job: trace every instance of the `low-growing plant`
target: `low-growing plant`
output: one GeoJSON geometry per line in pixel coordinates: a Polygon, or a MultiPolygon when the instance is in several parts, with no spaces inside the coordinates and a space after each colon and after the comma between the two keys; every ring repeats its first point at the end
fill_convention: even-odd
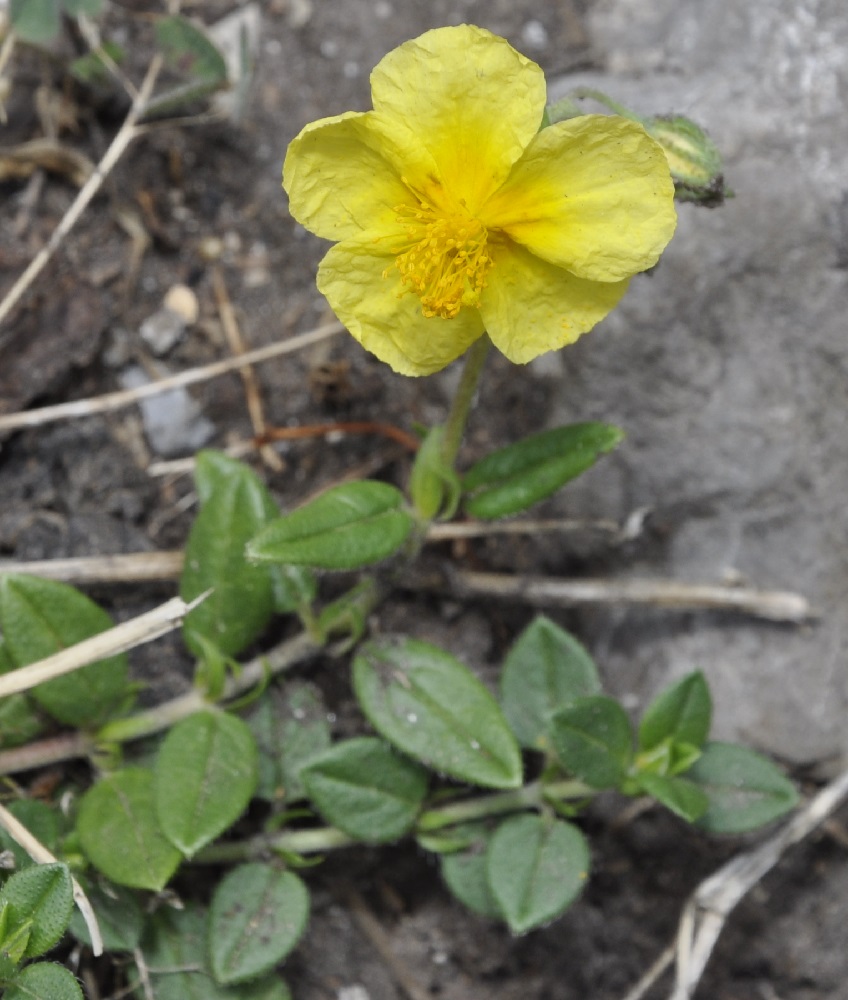
{"type": "MultiPolygon", "coordinates": [[[[570,342],[615,306],[630,276],[653,265],[674,229],[673,182],[664,150],[640,124],[625,117],[543,115],[542,72],[493,35],[467,27],[437,31],[390,54],[374,73],[375,111],[309,125],[291,146],[285,174],[294,214],[339,243],[323,262],[319,282],[340,316],[365,347],[407,375],[435,371],[469,350],[446,423],[423,432],[405,490],[389,482],[361,481],[336,486],[292,511],[281,513],[267,485],[250,467],[214,450],[197,455],[195,478],[200,507],[187,541],[179,593],[193,605],[182,626],[185,645],[196,661],[195,694],[139,711],[124,652],[0,700],[0,743],[6,748],[31,745],[59,724],[80,731],[71,753],[90,759],[92,780],[76,772],[63,777],[62,808],[20,797],[8,809],[58,862],[35,866],[8,831],[0,834],[14,869],[0,889],[0,979],[6,996],[61,1000],[82,995],[70,971],[38,959],[69,931],[80,942],[91,943],[92,925],[72,910],[73,873],[93,907],[107,952],[129,954],[138,970],[129,986],[145,1000],[285,1000],[290,992],[276,972],[309,923],[310,896],[305,868],[327,851],[410,838],[437,858],[446,887],[469,909],[523,934],[563,914],[590,877],[591,859],[581,817],[599,793],[648,798],[709,833],[741,833],[771,822],[796,805],[796,790],[773,763],[746,747],[710,740],[712,704],[705,676],[696,669],[660,692],[635,723],[620,702],[604,692],[596,664],[576,639],[544,615],[532,620],[505,653],[497,692],[487,689],[468,665],[420,636],[368,634],[370,615],[413,567],[433,521],[459,516],[490,520],[519,514],[582,474],[623,441],[619,428],[593,421],[543,431],[457,468],[458,450],[490,342],[517,362],[570,342]],[[361,711],[358,735],[338,740],[317,685],[282,673],[319,655],[331,670],[350,668],[350,691],[361,711]],[[390,82],[449,64],[460,48],[465,60],[420,114],[435,133],[406,132],[390,82]],[[438,132],[454,119],[443,107],[449,84],[464,101],[482,97],[495,138],[438,132]],[[561,239],[557,204],[550,218],[533,213],[564,177],[577,192],[568,204],[576,229],[561,239]],[[523,105],[508,124],[525,142],[500,129],[505,79],[523,105]],[[280,619],[299,630],[277,646],[264,644],[280,619]],[[486,169],[475,174],[465,155],[472,140],[486,169]],[[322,576],[335,572],[345,588],[329,591],[322,576]],[[213,882],[192,875],[208,865],[222,876],[213,882]],[[260,655],[246,664],[238,660],[259,643],[260,655]],[[591,186],[601,164],[605,184],[591,186]]],[[[9,573],[0,578],[0,673],[19,670],[101,632],[111,624],[105,611],[67,584],[9,573]]]]}

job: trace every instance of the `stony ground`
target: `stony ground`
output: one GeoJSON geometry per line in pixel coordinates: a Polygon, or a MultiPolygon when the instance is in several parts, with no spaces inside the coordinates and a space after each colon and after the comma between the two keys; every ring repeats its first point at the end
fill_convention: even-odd
{"type": "MultiPolygon", "coordinates": [[[[286,143],[306,121],[368,105],[368,71],[389,48],[431,26],[470,20],[502,34],[544,67],[556,95],[579,83],[597,86],[644,113],[683,111],[707,126],[726,156],[733,201],[711,213],[683,207],[678,235],[654,276],[636,281],[621,310],[572,349],[519,370],[494,360],[471,427],[467,454],[570,419],[608,419],[627,429],[627,444],[543,511],[550,516],[626,518],[647,507],[643,531],[623,547],[594,536],[477,544],[461,555],[473,565],[561,575],[640,576],[710,582],[730,579],[806,594],[821,617],[803,629],[717,614],[605,608],[553,615],[587,641],[611,686],[637,707],[666,680],[700,665],[714,686],[719,731],[773,753],[811,781],[838,771],[845,748],[848,559],[846,545],[848,350],[844,321],[848,235],[844,106],[848,98],[848,15],[838,0],[652,0],[335,0],[265,2],[256,80],[242,122],[157,130],[137,141],[0,336],[0,411],[93,395],[127,384],[133,368],[161,375],[227,355],[213,275],[217,267],[251,348],[309,329],[329,317],[313,281],[323,248],[291,221],[278,180],[286,143]],[[177,281],[194,289],[201,316],[174,346],[158,357],[139,333],[177,281]]],[[[687,893],[741,845],[709,842],[658,812],[625,820],[617,803],[602,803],[588,821],[596,851],[592,881],[583,899],[556,924],[519,940],[452,905],[429,863],[409,847],[337,858],[315,873],[316,906],[309,934],[288,968],[296,1000],[395,1000],[405,994],[358,915],[364,901],[420,995],[456,1000],[619,1000],[671,939],[687,893]]],[[[151,464],[251,434],[241,382],[234,375],[193,389],[188,408],[166,413],[167,440],[135,409],[8,435],[0,453],[0,555],[31,559],[172,548],[183,544],[194,501],[188,476],[151,474],[151,464]]],[[[699,995],[724,1000],[848,998],[844,921],[848,898],[844,837],[838,825],[794,851],[738,910],[723,937],[699,995]]],[[[268,420],[279,425],[376,418],[403,426],[439,420],[456,372],[421,381],[394,378],[346,338],[263,366],[259,372],[268,420]]],[[[533,612],[410,596],[384,610],[381,624],[444,643],[485,673],[533,612]]],[[[0,185],[2,287],[6,287],[45,242],[75,193],[66,178],[50,174],[0,185]]],[[[268,481],[283,504],[290,504],[353,469],[379,461],[382,475],[402,477],[406,460],[388,443],[351,437],[294,443],[268,481]]],[[[17,62],[2,147],[43,135],[35,94],[42,85],[61,93],[53,62],[22,54],[17,62]]],[[[109,96],[73,102],[62,138],[94,160],[101,155],[128,108],[109,96]]],[[[179,687],[190,666],[167,641],[135,659],[157,696],[179,687]]],[[[104,587],[94,593],[121,617],[146,608],[170,588],[104,587]]],[[[145,21],[153,2],[113,6],[110,27],[140,41],[132,60],[143,71],[145,21]]],[[[183,5],[210,24],[237,6],[229,0],[183,5]]],[[[667,996],[667,981],[648,996],[667,996]]]]}

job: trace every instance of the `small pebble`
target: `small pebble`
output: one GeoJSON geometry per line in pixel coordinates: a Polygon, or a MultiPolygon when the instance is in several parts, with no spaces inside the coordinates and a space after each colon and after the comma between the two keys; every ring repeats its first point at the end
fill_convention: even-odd
{"type": "Polygon", "coordinates": [[[543,23],[534,19],[527,22],[523,27],[521,33],[522,40],[529,48],[542,49],[548,46],[549,40],[548,32],[543,23]]]}
{"type": "Polygon", "coordinates": [[[180,339],[185,331],[186,323],[182,316],[170,308],[162,307],[143,321],[140,326],[139,331],[140,336],[154,354],[158,356],[166,354],[180,339]]]}
{"type": "Polygon", "coordinates": [[[193,325],[197,320],[199,313],[199,306],[197,297],[191,288],[183,284],[176,284],[169,289],[164,298],[163,304],[165,308],[171,310],[181,316],[187,326],[193,325]]]}

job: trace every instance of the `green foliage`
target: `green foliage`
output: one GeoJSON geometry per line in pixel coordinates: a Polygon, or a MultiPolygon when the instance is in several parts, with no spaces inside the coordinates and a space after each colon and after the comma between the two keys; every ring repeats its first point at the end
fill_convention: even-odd
{"type": "Polygon", "coordinates": [[[582,423],[554,429],[534,435],[492,453],[474,465],[463,477],[462,485],[466,494],[465,509],[470,515],[483,519],[493,519],[519,513],[539,501],[550,496],[566,483],[591,467],[600,456],[616,447],[624,436],[617,427],[599,423],[582,423]]]}
{"type": "Polygon", "coordinates": [[[268,568],[246,562],[244,551],[249,540],[279,513],[266,487],[248,467],[219,453],[203,452],[198,455],[196,481],[202,507],[193,524],[186,547],[185,562],[180,588],[182,598],[188,602],[212,589],[212,594],[187,616],[183,627],[186,644],[197,656],[206,652],[203,639],[226,655],[236,655],[249,645],[267,626],[274,611],[274,578],[268,568]]]}
{"type": "Polygon", "coordinates": [[[26,946],[20,954],[20,959],[33,958],[42,955],[56,945],[63,935],[69,923],[73,901],[73,891],[70,873],[66,865],[57,863],[32,866],[11,876],[0,891],[0,910],[6,913],[6,927],[27,926],[26,946]]]}
{"type": "MultiPolygon", "coordinates": [[[[112,622],[107,613],[73,587],[49,580],[15,574],[5,574],[0,579],[0,623],[10,657],[18,668],[43,659],[112,627],[112,622]]],[[[60,722],[80,728],[95,727],[126,703],[128,692],[128,660],[122,653],[88,665],[71,673],[39,685],[31,691],[33,697],[43,709],[60,722]]]]}
{"type": "Polygon", "coordinates": [[[29,966],[16,976],[3,993],[4,1000],[83,1000],[83,993],[73,974],[64,967],[54,963],[41,962],[29,966]]]}
{"type": "Polygon", "coordinates": [[[514,933],[521,934],[560,915],[579,894],[588,877],[589,851],[582,833],[573,825],[561,820],[550,820],[537,815],[521,815],[505,820],[494,833],[486,853],[486,874],[492,894],[502,915],[514,933]]]}
{"type": "Polygon", "coordinates": [[[223,56],[199,24],[183,16],[175,15],[160,19],[157,23],[156,30],[157,40],[171,68],[185,75],[206,83],[212,87],[217,87],[227,81],[227,68],[223,56]]]}
{"type": "Polygon", "coordinates": [[[549,719],[552,713],[571,704],[579,698],[600,693],[601,684],[597,669],[590,656],[576,640],[549,619],[539,615],[520,635],[507,654],[501,674],[501,702],[505,715],[522,746],[531,749],[545,749],[549,719]]]}
{"type": "Polygon", "coordinates": [[[745,747],[719,742],[706,743],[702,754],[686,775],[703,791],[708,801],[708,808],[698,821],[699,826],[713,833],[740,833],[755,829],[777,819],[798,804],[798,795],[793,785],[770,760],[745,747]]]}
{"type": "Polygon", "coordinates": [[[290,872],[280,872],[268,864],[253,863],[238,866],[224,878],[216,889],[210,909],[208,937],[212,971],[217,982],[223,985],[243,983],[256,979],[281,962],[296,944],[306,927],[309,911],[309,896],[306,887],[298,876],[290,872]]]}
{"type": "Polygon", "coordinates": [[[442,877],[453,895],[466,907],[476,914],[493,919],[502,919],[502,913],[493,893],[488,879],[487,851],[491,838],[491,832],[483,823],[470,826],[464,838],[470,841],[461,848],[450,853],[441,854],[439,859],[442,877]]]}
{"type": "Polygon", "coordinates": [[[414,762],[399,755],[383,741],[371,736],[340,742],[312,760],[300,775],[307,791],[318,811],[331,823],[358,840],[374,843],[396,840],[411,829],[425,796],[428,784],[426,771],[414,762]]]}
{"type": "Polygon", "coordinates": [[[494,698],[464,665],[435,646],[409,639],[382,639],[366,644],[354,658],[353,679],[356,697],[375,729],[388,741],[434,770],[455,778],[485,787],[514,788],[522,783],[522,766],[518,744],[494,698]]]}
{"type": "Polygon", "coordinates": [[[166,837],[160,825],[155,808],[154,777],[152,770],[132,766],[102,779],[85,793],[80,803],[77,821],[77,829],[83,849],[89,860],[108,878],[120,885],[157,891],[164,888],[180,863],[181,853],[166,837]]]}
{"type": "Polygon", "coordinates": [[[403,508],[403,494],[390,485],[374,481],[360,481],[331,488],[312,501],[273,522],[248,545],[248,557],[256,562],[304,565],[327,570],[350,570],[378,562],[392,555],[402,547],[413,527],[413,518],[403,508]]]}
{"type": "MultiPolygon", "coordinates": [[[[59,816],[56,810],[50,808],[46,803],[30,799],[22,799],[10,802],[6,809],[45,847],[55,854],[60,834],[59,816]]],[[[0,829],[0,850],[10,851],[14,859],[15,869],[19,871],[35,864],[29,855],[8,833],[5,829],[0,829]]]]}
{"type": "Polygon", "coordinates": [[[460,480],[457,474],[444,458],[442,450],[444,435],[444,427],[434,427],[427,434],[421,444],[412,467],[409,484],[409,491],[413,506],[422,520],[429,521],[437,517],[449,520],[456,513],[461,497],[462,489],[460,480]]]}
{"type": "Polygon", "coordinates": [[[596,695],[579,699],[554,713],[550,720],[550,739],[557,756],[567,771],[594,788],[616,788],[622,785],[632,758],[632,731],[629,719],[620,703],[606,696],[596,695]]]}
{"type": "MultiPolygon", "coordinates": [[[[150,977],[153,1000],[291,1000],[291,994],[281,979],[275,974],[268,974],[245,984],[220,985],[213,974],[210,954],[218,945],[217,939],[210,939],[208,915],[202,908],[189,904],[183,911],[160,910],[150,923],[141,944],[141,949],[150,977]]],[[[135,994],[138,1000],[149,1000],[149,995],[139,986],[135,994]]]]}
{"type": "Polygon", "coordinates": [[[291,682],[282,693],[278,688],[271,688],[256,704],[247,720],[257,744],[259,754],[257,796],[272,802],[284,801],[287,806],[306,797],[301,778],[301,771],[314,757],[329,747],[331,739],[326,707],[317,688],[305,682],[291,682]]]}

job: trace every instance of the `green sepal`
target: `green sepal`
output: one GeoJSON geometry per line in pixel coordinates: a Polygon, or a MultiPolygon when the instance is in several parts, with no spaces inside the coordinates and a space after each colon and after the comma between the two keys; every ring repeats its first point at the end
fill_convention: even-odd
{"type": "Polygon", "coordinates": [[[428,431],[417,452],[410,475],[409,492],[414,507],[422,521],[430,521],[437,517],[447,521],[455,515],[461,498],[462,488],[459,477],[451,465],[444,460],[442,449],[445,428],[437,426],[428,431]]]}

